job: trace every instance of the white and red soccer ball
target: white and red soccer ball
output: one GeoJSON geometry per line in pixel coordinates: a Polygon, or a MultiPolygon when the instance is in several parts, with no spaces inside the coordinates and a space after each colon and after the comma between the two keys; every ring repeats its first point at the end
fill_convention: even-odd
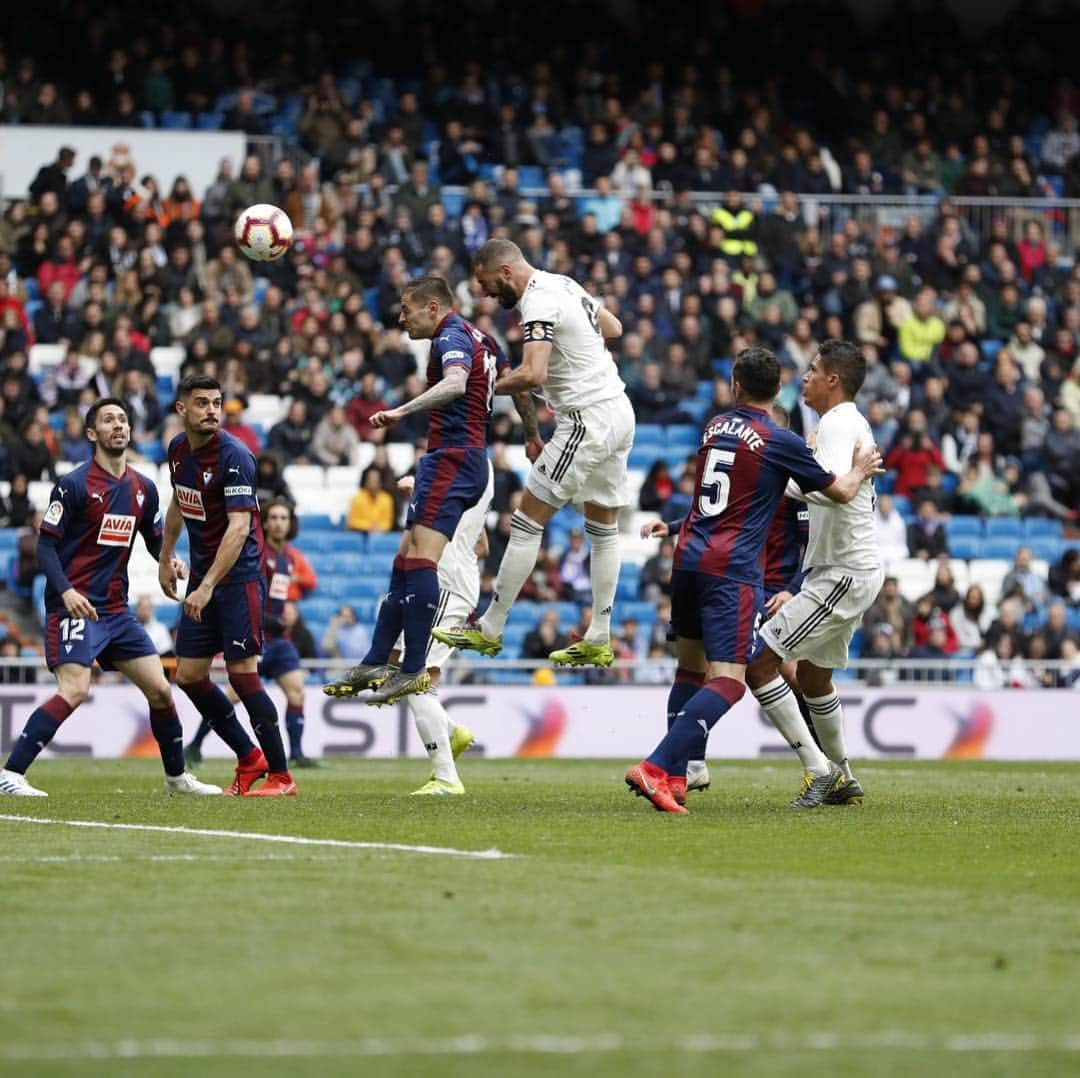
{"type": "Polygon", "coordinates": [[[237,218],[234,229],[237,245],[245,256],[252,260],[262,262],[274,261],[286,253],[292,244],[293,232],[292,222],[282,209],[269,204],[256,204],[243,211],[237,218]]]}

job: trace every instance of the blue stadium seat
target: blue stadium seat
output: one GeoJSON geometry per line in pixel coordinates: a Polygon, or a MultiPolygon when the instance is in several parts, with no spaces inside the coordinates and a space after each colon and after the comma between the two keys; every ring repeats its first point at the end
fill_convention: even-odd
{"type": "Polygon", "coordinates": [[[641,448],[633,447],[628,460],[628,467],[632,470],[640,470],[647,471],[654,462],[665,455],[661,447],[649,445],[641,448]]]}
{"type": "Polygon", "coordinates": [[[166,603],[156,605],[154,609],[155,617],[170,629],[175,628],[179,621],[182,607],[179,603],[166,603]]]}
{"type": "Polygon", "coordinates": [[[160,125],[163,129],[176,130],[190,130],[193,126],[191,113],[179,111],[168,111],[162,113],[160,119],[160,125]]]}
{"type": "Polygon", "coordinates": [[[300,550],[311,558],[319,554],[324,554],[332,552],[334,548],[334,533],[327,531],[319,531],[309,532],[305,530],[307,518],[302,518],[301,533],[297,544],[300,550]]]}
{"type": "Polygon", "coordinates": [[[39,284],[36,277],[30,276],[23,278],[23,282],[28,300],[35,301],[42,299],[39,284]]]}
{"type": "Polygon", "coordinates": [[[221,129],[223,125],[223,114],[216,112],[203,112],[197,118],[196,125],[199,130],[206,131],[217,131],[221,129]]]}
{"type": "Polygon", "coordinates": [[[976,535],[962,535],[955,538],[949,536],[948,541],[949,553],[955,558],[966,560],[982,557],[983,541],[976,535]]]}
{"type": "Polygon", "coordinates": [[[336,612],[340,604],[332,598],[320,595],[298,601],[298,608],[306,621],[311,622],[318,620],[324,622],[329,620],[336,612]]]}
{"type": "Polygon", "coordinates": [[[714,374],[718,377],[724,379],[725,381],[730,379],[732,370],[733,362],[731,358],[714,358],[712,362],[714,374]]]}
{"type": "Polygon", "coordinates": [[[699,446],[701,437],[699,430],[694,426],[682,424],[668,426],[667,431],[667,445],[668,451],[676,451],[685,454],[696,452],[699,446]]]}
{"type": "Polygon", "coordinates": [[[958,515],[953,517],[947,522],[946,529],[950,543],[954,538],[965,537],[980,537],[983,531],[981,518],[973,515],[958,515]]]}
{"type": "Polygon", "coordinates": [[[658,453],[663,448],[667,440],[665,427],[659,424],[644,423],[636,426],[633,445],[637,448],[648,446],[657,448],[658,453]]]}
{"type": "Polygon", "coordinates": [[[1080,607],[1071,607],[1067,610],[1066,617],[1066,623],[1068,628],[1073,631],[1080,632],[1080,607]]]}
{"type": "Polygon", "coordinates": [[[875,477],[874,482],[875,490],[880,494],[892,494],[895,485],[896,477],[896,472],[887,472],[886,474],[875,477]]]}
{"type": "Polygon", "coordinates": [[[904,495],[896,494],[892,495],[895,510],[902,516],[907,517],[913,512],[910,498],[904,495]]]}
{"type": "Polygon", "coordinates": [[[1066,546],[1064,538],[1047,535],[1024,540],[1031,547],[1034,558],[1044,560],[1050,563],[1056,563],[1061,557],[1066,546]]]}
{"type": "Polygon", "coordinates": [[[987,538],[1000,538],[1007,537],[1019,539],[1023,534],[1024,530],[1022,522],[1018,518],[1006,517],[991,517],[986,520],[985,531],[987,538]]]}
{"type": "Polygon", "coordinates": [[[346,553],[354,553],[358,551],[363,551],[366,547],[366,538],[363,533],[352,531],[336,531],[322,534],[329,539],[329,550],[346,553]]]}
{"type": "Polygon", "coordinates": [[[991,338],[981,339],[979,345],[983,358],[988,361],[993,361],[1005,342],[991,338]]]}
{"type": "Polygon", "coordinates": [[[518,167],[519,181],[519,185],[521,189],[532,188],[545,188],[546,184],[543,167],[537,166],[532,166],[524,165],[518,167]]]}
{"type": "Polygon", "coordinates": [[[369,535],[367,548],[369,553],[375,555],[387,554],[392,555],[396,554],[401,541],[401,532],[389,532],[387,533],[377,533],[369,535]]]}
{"type": "Polygon", "coordinates": [[[988,536],[982,543],[980,554],[981,558],[1013,560],[1019,547],[1022,543],[1019,537],[1001,536],[988,536]]]}
{"type": "Polygon", "coordinates": [[[642,623],[652,625],[657,619],[657,609],[654,603],[639,600],[620,603],[614,613],[618,619],[634,618],[642,623]]]}
{"type": "Polygon", "coordinates": [[[1055,519],[1031,517],[1023,520],[1023,530],[1025,537],[1029,539],[1042,538],[1061,538],[1063,534],[1063,528],[1061,522],[1055,519]]]}
{"type": "Polygon", "coordinates": [[[304,514],[301,518],[301,530],[303,534],[308,534],[314,532],[328,532],[337,530],[338,525],[335,524],[333,519],[329,515],[321,514],[304,514]]]}
{"type": "Polygon", "coordinates": [[[156,126],[154,113],[149,110],[140,110],[137,114],[142,127],[148,129],[152,129],[156,126]]]}
{"type": "Polygon", "coordinates": [[[373,317],[377,317],[379,305],[378,299],[379,295],[379,290],[377,286],[364,290],[364,300],[366,309],[373,317]]]}
{"type": "Polygon", "coordinates": [[[862,655],[863,637],[863,631],[861,627],[855,630],[849,647],[850,653],[852,657],[858,657],[862,655]]]}
{"type": "Polygon", "coordinates": [[[156,388],[159,399],[163,401],[171,401],[175,390],[174,381],[172,375],[158,375],[156,379],[156,388]]]}

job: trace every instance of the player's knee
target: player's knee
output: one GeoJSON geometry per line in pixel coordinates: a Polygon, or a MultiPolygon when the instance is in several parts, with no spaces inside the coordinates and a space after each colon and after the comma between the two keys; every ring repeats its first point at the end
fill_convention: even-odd
{"type": "Polygon", "coordinates": [[[58,693],[73,710],[77,708],[85,702],[89,696],[89,686],[80,684],[72,685],[68,684],[61,687],[58,693]]]}
{"type": "Polygon", "coordinates": [[[151,687],[147,688],[145,693],[147,701],[151,708],[158,709],[169,708],[173,703],[171,689],[167,681],[163,678],[160,683],[152,685],[151,687]]]}
{"type": "Polygon", "coordinates": [[[303,688],[293,688],[286,691],[286,699],[288,704],[292,707],[301,707],[304,702],[304,693],[303,688]]]}
{"type": "Polygon", "coordinates": [[[263,691],[263,685],[260,675],[256,672],[234,672],[230,671],[228,675],[229,682],[233,689],[241,700],[263,691]]]}

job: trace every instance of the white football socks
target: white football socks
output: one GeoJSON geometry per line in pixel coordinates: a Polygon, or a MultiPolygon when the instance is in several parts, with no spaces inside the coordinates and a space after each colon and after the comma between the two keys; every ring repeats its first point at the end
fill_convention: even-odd
{"type": "Polygon", "coordinates": [[[830,765],[825,755],[817,746],[799,710],[796,699],[788,684],[781,676],[777,675],[774,679],[765,685],[753,690],[754,696],[766,714],[801,760],[805,771],[817,777],[829,773],[830,765]]]}
{"type": "Polygon", "coordinates": [[[449,735],[452,725],[444,708],[436,695],[429,692],[407,696],[407,702],[413,716],[417,731],[432,763],[436,778],[455,783],[459,780],[452,754],[449,735]]]}
{"type": "Polygon", "coordinates": [[[848,780],[854,779],[848,760],[843,730],[843,712],[839,697],[835,690],[823,697],[805,697],[818,738],[827,757],[843,769],[848,780]]]}
{"type": "Polygon", "coordinates": [[[586,519],[585,530],[591,543],[590,572],[592,591],[592,618],[584,639],[590,644],[607,644],[610,640],[610,626],[620,567],[617,524],[603,524],[586,519]]]}
{"type": "Polygon", "coordinates": [[[479,623],[480,630],[486,638],[493,640],[501,638],[509,612],[525,582],[535,567],[542,541],[543,527],[519,510],[512,515],[510,540],[502,558],[495,584],[495,593],[491,603],[479,623]]]}

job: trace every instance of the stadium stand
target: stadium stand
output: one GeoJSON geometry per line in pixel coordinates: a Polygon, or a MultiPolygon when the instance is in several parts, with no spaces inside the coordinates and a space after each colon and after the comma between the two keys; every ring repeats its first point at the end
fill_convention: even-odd
{"type": "MultiPolygon", "coordinates": [[[[317,641],[341,602],[370,618],[398,536],[349,532],[342,523],[365,470],[375,466],[389,490],[423,448],[423,426],[373,431],[367,403],[394,403],[421,388],[423,354],[395,328],[399,282],[429,268],[448,276],[464,312],[519,356],[520,326],[468,282],[469,254],[491,234],[511,234],[540,265],[581,278],[622,320],[627,331],[612,349],[639,418],[621,546],[620,614],[654,631],[666,571],[658,548],[635,537],[641,520],[679,508],[680,483],[706,416],[729,407],[731,357],[748,343],[774,347],[786,370],[780,401],[801,433],[815,422],[798,401],[798,381],[820,339],[843,334],[862,343],[870,373],[859,400],[891,462],[883,483],[906,526],[928,496],[941,512],[948,551],[941,562],[906,558],[890,565],[908,602],[932,593],[946,618],[978,584],[991,608],[1024,590],[1012,568],[1024,546],[1046,591],[1068,604],[1071,634],[1080,604],[1076,530],[1080,500],[1080,210],[1061,199],[1080,197],[1080,101],[1053,80],[1069,70],[1050,23],[1026,13],[1024,35],[1042,49],[1042,80],[999,79],[1018,62],[1006,49],[1010,25],[971,57],[978,70],[957,110],[952,80],[920,76],[947,67],[928,39],[890,85],[862,84],[872,53],[896,56],[905,37],[836,22],[821,57],[852,69],[809,95],[786,74],[764,104],[761,75],[734,61],[738,81],[724,81],[707,42],[689,64],[663,68],[650,82],[629,43],[600,56],[548,59],[540,32],[514,71],[452,72],[438,90],[414,78],[399,27],[373,14],[385,68],[353,59],[345,45],[282,57],[257,35],[218,72],[180,70],[177,40],[131,5],[108,4],[94,35],[122,55],[123,87],[104,80],[105,45],[72,67],[49,46],[33,12],[9,40],[3,122],[162,127],[178,140],[221,129],[245,131],[253,151],[200,192],[146,160],[116,158],[103,138],[98,163],[43,161],[29,191],[6,191],[0,235],[0,552],[12,601],[34,603],[33,566],[19,542],[47,502],[51,482],[79,455],[78,416],[97,395],[115,390],[131,402],[144,467],[167,487],[159,462],[176,426],[168,414],[177,379],[192,368],[214,369],[239,407],[228,422],[282,478],[303,522],[299,542],[321,579],[299,608],[317,641]],[[291,215],[299,242],[282,262],[264,266],[233,257],[229,228],[238,210],[255,201],[277,202],[291,215]],[[320,451],[320,433],[334,404],[342,404],[359,443],[344,459],[320,451]],[[284,416],[291,400],[304,401],[310,452],[290,457],[284,416]],[[164,59],[164,81],[146,79],[147,57],[164,59]],[[936,583],[941,566],[952,570],[952,592],[936,583]]],[[[511,623],[504,655],[513,657],[545,604],[557,602],[563,630],[581,620],[560,577],[560,556],[579,517],[565,510],[550,523],[541,560],[511,623]]],[[[504,545],[499,532],[527,470],[520,428],[505,410],[492,421],[492,441],[505,443],[506,479],[490,517],[491,572],[504,545]]],[[[135,558],[131,594],[158,593],[153,565],[135,558]]],[[[792,10],[785,44],[770,42],[778,71],[799,37],[799,8],[792,10]]],[[[490,39],[490,26],[454,19],[456,40],[490,39]]],[[[1029,604],[1024,637],[1041,634],[1046,603],[1029,604]]],[[[236,37],[237,26],[209,19],[201,34],[236,37]]],[[[662,14],[644,16],[653,41],[666,41],[662,14]]],[[[500,32],[510,37],[522,16],[509,11],[500,32]]]]}

